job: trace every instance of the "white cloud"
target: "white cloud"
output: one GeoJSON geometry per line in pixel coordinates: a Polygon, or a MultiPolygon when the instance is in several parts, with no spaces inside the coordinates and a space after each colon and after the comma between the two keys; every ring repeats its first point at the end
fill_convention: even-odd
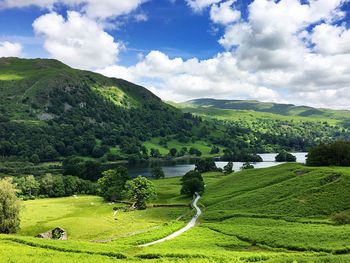
{"type": "Polygon", "coordinates": [[[125,76],[130,80],[144,85],[166,100],[182,100],[201,97],[230,98],[239,99],[256,99],[266,101],[271,101],[337,108],[349,108],[350,98],[350,30],[343,26],[334,24],[345,14],[339,9],[344,1],[340,0],[310,0],[306,5],[297,0],[283,0],[279,1],[255,0],[249,6],[249,17],[245,20],[223,15],[219,10],[228,8],[232,8],[233,1],[203,1],[187,1],[194,10],[198,11],[211,5],[211,19],[215,22],[226,26],[224,35],[220,38],[219,43],[227,50],[210,59],[202,60],[195,58],[187,60],[180,58],[170,58],[164,53],[157,51],[153,51],[141,59],[136,65],[129,67],[110,68],[101,72],[110,76],[125,76]],[[309,27],[315,27],[310,32],[309,27]]]}
{"type": "Polygon", "coordinates": [[[68,16],[66,21],[61,15],[54,13],[47,14],[40,17],[34,21],[33,26],[36,33],[44,38],[44,47],[52,57],[58,59],[71,66],[86,69],[91,69],[109,66],[116,62],[116,58],[121,47],[119,43],[114,42],[113,37],[105,32],[103,30],[95,21],[83,16],[76,12],[68,12],[68,16]]]}
{"type": "Polygon", "coordinates": [[[13,43],[6,41],[4,42],[0,42],[0,57],[16,57],[20,56],[22,51],[22,47],[21,44],[17,43],[13,43]]]}
{"type": "Polygon", "coordinates": [[[237,0],[229,0],[231,1],[227,1],[220,4],[215,4],[211,6],[210,15],[211,20],[215,23],[225,25],[227,25],[234,22],[239,20],[241,16],[241,15],[240,11],[236,10],[232,7],[233,3],[237,0]]]}
{"type": "Polygon", "coordinates": [[[43,8],[53,9],[56,4],[61,4],[65,5],[69,7],[76,7],[79,11],[84,13],[91,18],[103,20],[109,18],[115,18],[119,16],[128,14],[137,9],[137,8],[148,0],[0,0],[0,7],[5,8],[21,8],[31,6],[37,6],[43,8]]]}
{"type": "Polygon", "coordinates": [[[199,12],[208,7],[214,4],[221,2],[221,0],[185,0],[188,5],[193,11],[198,12],[199,12]]]}
{"type": "Polygon", "coordinates": [[[137,22],[143,22],[148,21],[148,17],[147,15],[143,13],[138,13],[140,14],[136,14],[134,17],[137,22]]]}
{"type": "Polygon", "coordinates": [[[316,45],[315,49],[319,52],[326,55],[334,55],[339,54],[350,53],[350,30],[348,30],[343,26],[335,26],[327,24],[322,24],[315,27],[311,38],[312,42],[316,45]]]}
{"type": "Polygon", "coordinates": [[[111,17],[115,17],[127,14],[135,10],[142,4],[148,0],[112,0],[114,1],[108,0],[86,0],[85,2],[86,4],[84,10],[89,17],[104,19],[111,17]]]}

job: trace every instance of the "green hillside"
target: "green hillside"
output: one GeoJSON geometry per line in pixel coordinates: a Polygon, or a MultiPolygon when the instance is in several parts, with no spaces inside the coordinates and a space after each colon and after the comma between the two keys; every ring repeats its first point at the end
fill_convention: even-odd
{"type": "Polygon", "coordinates": [[[237,172],[227,175],[215,172],[202,174],[207,187],[201,201],[202,216],[198,225],[177,238],[149,247],[141,248],[136,245],[159,239],[181,228],[193,213],[186,205],[190,200],[180,198],[180,177],[158,180],[154,180],[158,194],[157,204],[167,204],[167,206],[150,208],[144,211],[123,211],[123,204],[106,204],[99,197],[83,196],[53,199],[42,199],[23,202],[22,219],[22,229],[17,235],[0,235],[0,261],[19,260],[30,262],[79,262],[84,258],[85,262],[107,262],[123,257],[122,262],[139,262],[146,258],[150,262],[317,262],[350,262],[350,225],[338,225],[332,219],[332,215],[345,211],[350,217],[350,196],[348,191],[350,182],[350,169],[333,167],[320,168],[294,164],[285,164],[276,167],[237,172]],[[57,226],[63,227],[68,230],[69,240],[64,242],[32,238],[37,233],[57,226]],[[119,207],[117,214],[113,214],[113,207],[119,207]],[[171,204],[178,205],[171,208],[171,204]]]}
{"type": "Polygon", "coordinates": [[[270,112],[224,109],[210,107],[206,104],[179,109],[164,102],[145,88],[120,79],[110,78],[91,72],[73,69],[56,60],[37,59],[0,58],[0,143],[0,155],[4,161],[28,161],[33,163],[59,161],[71,156],[79,156],[89,159],[93,158],[103,162],[111,161],[130,160],[137,162],[160,158],[190,158],[196,156],[223,156],[226,149],[230,154],[225,158],[239,160],[244,156],[258,152],[275,152],[285,149],[291,151],[305,151],[322,141],[343,140],[350,140],[350,126],[342,124],[339,120],[326,117],[311,117],[278,115],[270,112]],[[175,154],[169,155],[171,148],[175,154]]]}
{"type": "Polygon", "coordinates": [[[336,110],[315,108],[306,106],[297,106],[290,104],[282,104],[265,102],[261,102],[253,100],[227,100],[205,99],[195,99],[182,104],[189,107],[202,107],[216,109],[236,110],[261,112],[270,113],[286,116],[312,117],[317,118],[327,118],[341,120],[350,118],[350,111],[342,110],[336,110]]]}
{"type": "Polygon", "coordinates": [[[199,121],[183,114],[177,109],[164,103],[156,96],[142,87],[120,79],[108,78],[95,73],[73,69],[56,60],[35,59],[0,58],[0,135],[3,139],[0,144],[0,155],[5,156],[14,156],[30,159],[33,155],[37,155],[41,161],[57,160],[57,158],[73,155],[100,157],[107,153],[110,147],[115,147],[121,150],[121,156],[114,156],[118,159],[126,155],[134,154],[138,155],[145,154],[145,150],[141,153],[142,142],[158,136],[176,135],[191,131],[192,127],[199,121]]]}

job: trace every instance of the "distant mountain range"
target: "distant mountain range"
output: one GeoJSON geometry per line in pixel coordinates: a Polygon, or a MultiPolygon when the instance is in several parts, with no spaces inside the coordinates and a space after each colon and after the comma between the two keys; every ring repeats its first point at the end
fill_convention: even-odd
{"type": "Polygon", "coordinates": [[[292,104],[281,104],[269,102],[261,102],[254,100],[224,100],[205,98],[201,98],[188,101],[180,104],[183,107],[192,107],[196,108],[198,107],[218,109],[233,110],[237,110],[252,111],[269,113],[287,116],[313,117],[317,117],[339,119],[345,119],[350,118],[350,111],[344,110],[335,110],[329,109],[315,108],[307,106],[296,106],[292,104]]]}

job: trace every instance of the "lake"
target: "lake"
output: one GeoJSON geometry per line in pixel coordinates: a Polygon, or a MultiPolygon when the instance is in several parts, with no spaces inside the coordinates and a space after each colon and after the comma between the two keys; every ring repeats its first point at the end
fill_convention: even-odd
{"type": "MultiPolygon", "coordinates": [[[[189,171],[194,169],[195,167],[194,163],[187,163],[171,162],[169,163],[162,163],[161,166],[164,172],[166,177],[182,176],[189,171]]],[[[128,167],[129,175],[132,177],[136,177],[140,175],[148,177],[151,177],[151,169],[150,165],[144,164],[142,165],[131,165],[128,167]]],[[[262,168],[266,168],[274,166],[281,164],[280,162],[275,162],[276,153],[269,153],[265,154],[259,154],[262,158],[264,162],[252,163],[256,169],[262,168]]],[[[297,157],[297,163],[306,163],[306,157],[307,153],[291,153],[297,157]]],[[[243,165],[243,162],[233,162],[233,171],[239,171],[241,166],[243,165]]],[[[218,168],[223,168],[228,162],[218,161],[217,160],[216,164],[218,168]]]]}

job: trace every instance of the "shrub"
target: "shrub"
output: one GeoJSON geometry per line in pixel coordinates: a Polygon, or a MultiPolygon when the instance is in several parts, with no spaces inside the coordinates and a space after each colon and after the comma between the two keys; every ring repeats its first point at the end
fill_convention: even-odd
{"type": "Polygon", "coordinates": [[[332,217],[332,221],[339,225],[341,225],[350,224],[350,215],[348,213],[344,212],[341,212],[336,214],[332,217]]]}

